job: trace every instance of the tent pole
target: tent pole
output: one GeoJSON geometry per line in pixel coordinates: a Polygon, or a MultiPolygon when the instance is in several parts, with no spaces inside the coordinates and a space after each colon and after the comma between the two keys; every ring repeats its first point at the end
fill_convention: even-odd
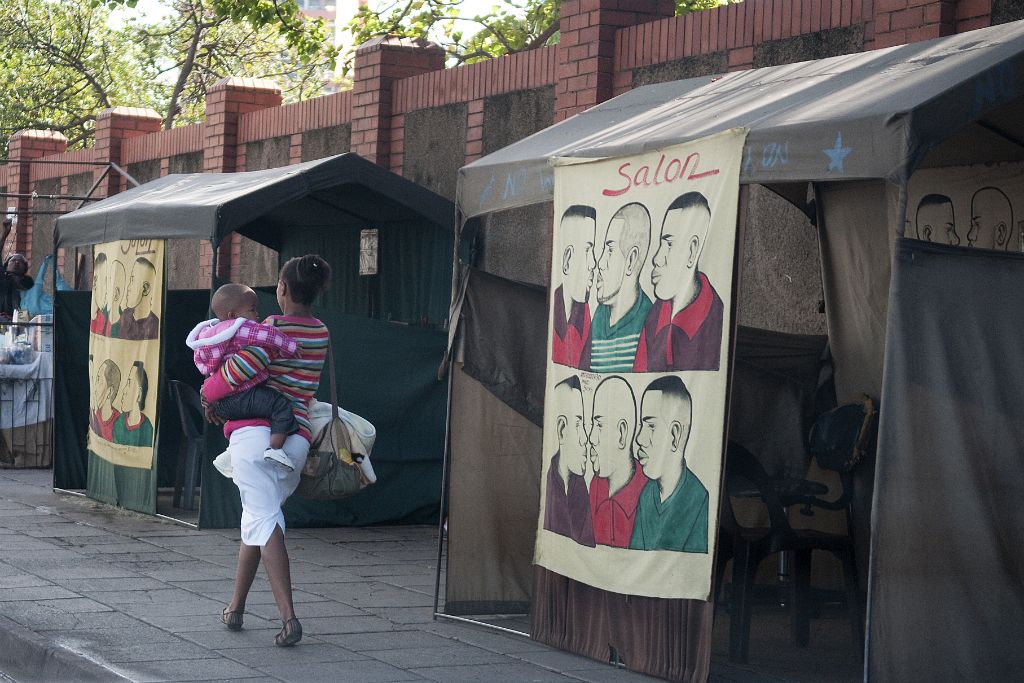
{"type": "Polygon", "coordinates": [[[448,370],[447,387],[446,419],[442,476],[442,485],[439,511],[437,548],[435,576],[435,585],[433,609],[434,621],[439,615],[440,586],[441,570],[445,537],[445,529],[447,518],[447,503],[450,484],[450,469],[451,449],[450,445],[451,433],[451,414],[453,375],[453,369],[450,365],[448,370]]]}
{"type": "Polygon", "coordinates": [[[438,616],[441,567],[445,537],[445,528],[447,517],[447,504],[450,484],[449,480],[451,451],[450,443],[451,435],[451,414],[453,379],[452,356],[452,332],[457,328],[458,322],[451,313],[454,309],[461,287],[458,281],[460,272],[459,247],[463,215],[459,208],[458,198],[461,192],[461,183],[457,190],[453,242],[452,282],[449,319],[449,342],[446,351],[446,361],[442,365],[442,369],[447,371],[447,394],[445,432],[441,495],[438,525],[437,562],[435,573],[435,585],[433,609],[434,621],[438,616]]]}

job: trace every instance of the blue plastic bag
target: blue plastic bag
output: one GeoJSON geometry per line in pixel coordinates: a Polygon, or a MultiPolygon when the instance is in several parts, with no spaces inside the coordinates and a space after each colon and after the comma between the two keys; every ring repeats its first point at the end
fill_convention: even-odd
{"type": "MultiPolygon", "coordinates": [[[[20,308],[28,310],[31,316],[53,314],[53,295],[46,291],[45,280],[48,268],[52,265],[53,255],[49,253],[43,260],[40,266],[33,287],[21,293],[20,308]]],[[[65,291],[73,289],[66,282],[58,270],[56,274],[56,290],[65,291]]]]}

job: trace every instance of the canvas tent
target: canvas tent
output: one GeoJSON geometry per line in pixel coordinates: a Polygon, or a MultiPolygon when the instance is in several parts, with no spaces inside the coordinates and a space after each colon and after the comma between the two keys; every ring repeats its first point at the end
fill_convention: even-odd
{"type": "MultiPolygon", "coordinates": [[[[541,624],[540,638],[602,660],[613,646],[631,667],[680,681],[707,676],[701,664],[710,646],[710,608],[680,601],[624,600],[531,568],[541,470],[539,407],[545,379],[532,368],[544,366],[547,323],[545,275],[551,212],[523,208],[551,202],[553,157],[609,157],[655,150],[736,127],[749,128],[740,183],[765,185],[809,214],[817,225],[829,337],[839,398],[862,393],[898,402],[901,388],[887,381],[894,361],[885,355],[902,326],[889,302],[893,269],[913,267],[914,257],[892,260],[896,252],[914,254],[916,241],[902,240],[917,177],[928,169],[983,169],[987,176],[1019,175],[1024,148],[1024,23],[1017,22],[931,41],[827,59],[640,87],[462,168],[457,203],[463,221],[458,237],[483,256],[464,269],[461,344],[454,356],[451,426],[448,557],[445,610],[458,616],[533,609],[536,635],[539,614],[558,623],[541,624]],[[518,231],[513,242],[501,230],[512,223],[518,231]]],[[[949,660],[928,656],[914,639],[913,619],[945,624],[930,634],[932,644],[957,639],[973,654],[958,671],[984,677],[1013,661],[1006,637],[971,636],[956,615],[969,614],[977,626],[986,616],[968,607],[974,591],[1001,591],[1019,599],[1020,550],[1002,556],[1005,567],[983,573],[992,583],[940,597],[951,618],[945,621],[924,616],[935,604],[878,601],[909,569],[877,561],[902,543],[901,561],[910,562],[919,542],[896,533],[872,540],[871,671],[881,679],[895,678],[893,665],[900,655],[877,635],[901,633],[900,647],[915,654],[916,676],[942,678],[949,660]]],[[[882,474],[885,458],[935,458],[914,439],[934,418],[967,429],[961,413],[936,413],[928,403],[900,422],[886,420],[884,400],[875,515],[884,516],[897,495],[882,474]]],[[[926,328],[917,348],[942,348],[932,337],[950,330],[960,301],[933,300],[945,325],[926,328]]],[[[1002,444],[1019,454],[1020,428],[970,453],[948,453],[952,462],[970,455],[989,458],[1002,444]]],[[[967,513],[946,530],[948,539],[970,538],[972,525],[989,529],[993,519],[967,513]]],[[[860,485],[860,532],[867,532],[872,471],[860,485]]],[[[1021,320],[1019,305],[1006,298],[991,302],[1000,318],[1021,320]]],[[[1015,260],[1013,253],[977,250],[973,262],[1015,260]]],[[[937,483],[925,477],[902,486],[916,489],[915,503],[928,499],[924,489],[937,483]]],[[[998,492],[999,510],[1005,507],[1021,490],[1016,484],[998,492]]],[[[971,552],[950,544],[944,557],[970,558],[971,552]]],[[[984,354],[984,341],[971,362],[999,363],[984,354]]],[[[1010,475],[1004,460],[984,472],[1010,475]]],[[[995,383],[1012,382],[1004,373],[988,372],[995,383]]],[[[931,362],[951,364],[962,360],[946,354],[931,362]]],[[[969,558],[952,572],[971,573],[969,558]]],[[[1012,393],[1004,384],[983,391],[1012,393]]]]}
{"type": "MultiPolygon", "coordinates": [[[[276,251],[281,262],[293,256],[318,252],[333,265],[332,286],[313,307],[332,332],[340,404],[371,420],[379,430],[373,456],[380,480],[371,490],[343,502],[318,504],[293,498],[285,507],[289,524],[313,526],[391,522],[427,523],[436,520],[444,436],[445,385],[436,378],[436,360],[443,351],[451,280],[452,239],[450,229],[454,208],[451,202],[356,155],[347,154],[276,169],[240,173],[168,175],[57,219],[54,248],[83,247],[116,240],[187,239],[208,241],[214,248],[234,231],[276,251]],[[378,229],[378,274],[360,276],[360,234],[363,229],[378,229]]],[[[88,400],[89,292],[59,293],[56,315],[58,365],[55,487],[84,489],[88,400]]],[[[177,410],[166,383],[175,378],[197,387],[201,379],[184,342],[185,333],[208,316],[209,290],[170,290],[166,295],[158,425],[157,464],[153,471],[115,468],[113,487],[165,487],[173,478],[180,437],[177,410]]],[[[225,444],[218,430],[209,429],[203,465],[199,525],[210,528],[237,525],[240,513],[237,489],[213,469],[210,462],[225,444]]],[[[278,311],[272,289],[259,291],[261,314],[278,311]]],[[[327,382],[322,382],[321,399],[327,396],[327,382]]]]}

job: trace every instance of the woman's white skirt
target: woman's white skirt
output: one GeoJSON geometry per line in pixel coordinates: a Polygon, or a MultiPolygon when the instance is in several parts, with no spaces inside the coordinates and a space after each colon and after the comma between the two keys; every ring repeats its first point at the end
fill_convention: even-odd
{"type": "Polygon", "coordinates": [[[233,479],[239,490],[242,504],[241,537],[243,543],[252,546],[264,546],[277,526],[285,531],[285,522],[281,507],[297,486],[309,449],[309,442],[297,434],[287,436],[283,448],[294,468],[292,472],[288,472],[264,459],[265,452],[269,446],[270,428],[261,426],[237,428],[231,435],[228,449],[231,455],[233,479]]]}

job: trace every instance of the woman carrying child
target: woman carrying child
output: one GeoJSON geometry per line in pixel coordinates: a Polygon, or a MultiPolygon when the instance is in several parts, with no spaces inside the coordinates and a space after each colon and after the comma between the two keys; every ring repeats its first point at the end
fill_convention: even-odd
{"type": "Polygon", "coordinates": [[[283,315],[269,317],[263,322],[293,339],[298,345],[298,356],[273,358],[260,346],[249,346],[234,352],[204,384],[202,394],[212,404],[234,393],[264,369],[270,370],[265,385],[290,398],[298,431],[284,439],[283,449],[293,469],[289,471],[266,457],[272,433],[267,420],[231,420],[224,425],[228,437],[233,479],[239,490],[242,504],[241,539],[233,595],[222,615],[222,621],[231,630],[241,630],[248,594],[262,558],[283,625],[275,640],[277,646],[292,646],[302,638],[302,628],[294,612],[289,561],[284,538],[285,522],[281,506],[297,486],[312,441],[307,406],[317,390],[329,343],[328,329],[310,313],[311,303],[328,285],[331,267],[318,255],[289,259],[282,268],[277,288],[277,300],[283,315]]]}

